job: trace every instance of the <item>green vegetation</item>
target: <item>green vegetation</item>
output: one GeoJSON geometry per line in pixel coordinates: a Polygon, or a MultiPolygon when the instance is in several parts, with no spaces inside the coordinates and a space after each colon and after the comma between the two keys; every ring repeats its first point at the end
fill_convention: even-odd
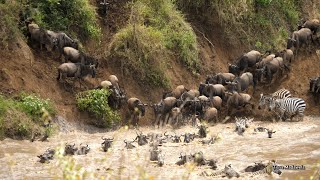
{"type": "Polygon", "coordinates": [[[7,1],[6,3],[4,2],[0,3],[0,25],[1,29],[0,34],[0,47],[7,49],[11,41],[15,40],[19,35],[20,31],[19,30],[18,24],[19,20],[18,12],[22,9],[16,1],[7,1]]]}
{"type": "Polygon", "coordinates": [[[49,122],[45,122],[45,120],[42,116],[43,112],[42,108],[47,109],[52,116],[55,111],[49,100],[43,100],[38,97],[34,95],[25,95],[25,94],[18,97],[18,100],[9,99],[4,97],[0,94],[0,138],[8,137],[15,138],[21,138],[25,137],[30,138],[33,132],[34,133],[51,135],[53,130],[48,127],[44,128],[43,125],[49,122]]]}
{"type": "Polygon", "coordinates": [[[238,40],[242,44],[247,44],[248,48],[256,48],[262,51],[269,49],[277,49],[284,48],[286,41],[285,41],[288,36],[288,32],[296,29],[296,25],[298,22],[300,13],[299,11],[301,2],[296,0],[260,0],[240,1],[226,0],[222,1],[214,0],[207,1],[201,0],[175,0],[179,8],[193,16],[207,18],[206,21],[210,26],[210,19],[217,17],[231,43],[238,40]]]}
{"type": "Polygon", "coordinates": [[[100,89],[102,90],[91,90],[83,92],[78,93],[76,97],[77,104],[78,108],[82,111],[86,111],[90,114],[94,116],[96,119],[93,123],[95,125],[99,127],[110,127],[114,124],[120,122],[120,117],[117,112],[114,111],[109,107],[108,102],[108,98],[111,92],[105,89],[100,89]]]}
{"type": "Polygon", "coordinates": [[[91,38],[99,39],[101,35],[101,30],[96,21],[95,9],[90,5],[88,0],[34,0],[30,0],[31,7],[30,12],[31,16],[35,19],[38,24],[46,28],[57,31],[62,31],[70,33],[74,36],[79,35],[82,40],[86,39],[91,38]]]}
{"type": "Polygon", "coordinates": [[[177,10],[171,0],[142,0],[138,1],[134,1],[131,5],[131,14],[128,25],[119,31],[114,37],[110,47],[111,56],[120,57],[119,59],[125,59],[120,63],[139,79],[153,85],[168,87],[169,85],[169,80],[165,73],[166,66],[174,56],[191,71],[196,72],[199,70],[198,50],[196,36],[191,27],[184,19],[183,15],[177,10]]]}

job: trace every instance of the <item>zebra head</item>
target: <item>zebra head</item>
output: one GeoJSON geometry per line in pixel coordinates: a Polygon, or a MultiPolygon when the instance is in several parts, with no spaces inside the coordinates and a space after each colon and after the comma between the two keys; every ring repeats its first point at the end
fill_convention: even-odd
{"type": "Polygon", "coordinates": [[[259,104],[258,109],[262,109],[263,108],[267,105],[269,105],[272,98],[270,97],[272,96],[268,96],[261,94],[260,95],[259,104]]]}
{"type": "Polygon", "coordinates": [[[270,98],[270,101],[268,107],[269,107],[269,111],[273,111],[276,107],[276,104],[279,103],[280,99],[270,98]]]}

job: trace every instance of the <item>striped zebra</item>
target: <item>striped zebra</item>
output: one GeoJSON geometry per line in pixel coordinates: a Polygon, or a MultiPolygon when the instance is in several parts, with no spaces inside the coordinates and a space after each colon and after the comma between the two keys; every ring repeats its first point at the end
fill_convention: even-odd
{"type": "Polygon", "coordinates": [[[290,91],[286,89],[280,89],[278,90],[271,95],[273,97],[271,98],[278,99],[290,98],[292,97],[290,91]]]}
{"type": "Polygon", "coordinates": [[[227,165],[224,166],[226,167],[222,170],[215,172],[214,172],[210,174],[205,171],[204,171],[198,175],[201,176],[213,177],[220,176],[225,177],[227,176],[229,178],[236,177],[240,177],[240,174],[234,170],[231,166],[231,164],[227,165]]]}
{"type": "Polygon", "coordinates": [[[292,97],[290,91],[286,89],[280,89],[278,90],[272,94],[270,95],[266,95],[260,94],[259,104],[258,109],[260,109],[266,106],[267,105],[269,105],[272,99],[279,99],[290,98],[292,97]]]}
{"type": "Polygon", "coordinates": [[[284,115],[289,115],[289,116],[292,121],[292,117],[296,115],[298,115],[303,119],[304,114],[303,114],[306,107],[306,104],[304,100],[299,98],[287,98],[283,99],[272,99],[269,105],[269,109],[271,110],[275,110],[281,121],[284,115]]]}
{"type": "Polygon", "coordinates": [[[235,123],[236,127],[235,131],[237,131],[239,135],[242,135],[245,130],[246,127],[247,129],[252,122],[253,122],[253,118],[249,119],[247,117],[243,118],[239,118],[235,117],[236,121],[235,123]]]}

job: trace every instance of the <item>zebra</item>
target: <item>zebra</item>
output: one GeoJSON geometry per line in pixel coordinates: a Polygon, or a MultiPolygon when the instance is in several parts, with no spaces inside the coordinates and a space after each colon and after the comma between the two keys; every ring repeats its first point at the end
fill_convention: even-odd
{"type": "Polygon", "coordinates": [[[303,121],[303,118],[304,114],[303,114],[306,107],[306,104],[304,100],[300,98],[285,98],[283,99],[272,99],[269,105],[269,110],[274,110],[279,111],[279,114],[276,114],[279,116],[280,120],[281,121],[284,115],[287,113],[292,121],[292,117],[298,114],[302,119],[303,121]]]}
{"type": "Polygon", "coordinates": [[[245,128],[248,128],[249,126],[249,124],[251,124],[253,120],[253,118],[251,119],[245,118],[247,117],[243,118],[239,118],[239,120],[236,116],[236,121],[235,123],[236,127],[235,131],[237,131],[239,135],[242,135],[245,130],[245,128]]]}
{"type": "Polygon", "coordinates": [[[280,89],[278,90],[272,94],[270,95],[266,95],[260,94],[259,104],[258,109],[260,109],[264,107],[266,106],[264,105],[269,105],[272,99],[279,99],[290,98],[292,97],[290,91],[286,89],[280,89]]]}
{"type": "Polygon", "coordinates": [[[222,170],[215,172],[214,172],[210,174],[208,172],[204,171],[198,175],[201,176],[208,176],[206,177],[210,176],[213,177],[220,176],[225,177],[227,176],[228,178],[237,177],[237,178],[240,177],[240,174],[234,170],[231,166],[231,164],[227,165],[224,166],[226,167],[222,170]]]}
{"type": "Polygon", "coordinates": [[[290,98],[292,97],[290,91],[286,89],[282,88],[284,89],[280,89],[275,92],[271,95],[273,97],[271,98],[279,99],[290,98]]]}
{"type": "Polygon", "coordinates": [[[283,174],[282,173],[280,169],[278,167],[277,169],[277,165],[275,161],[276,160],[272,160],[270,161],[269,161],[267,165],[264,169],[254,172],[251,173],[251,176],[253,176],[265,174],[271,175],[272,173],[273,172],[279,175],[283,174]]]}

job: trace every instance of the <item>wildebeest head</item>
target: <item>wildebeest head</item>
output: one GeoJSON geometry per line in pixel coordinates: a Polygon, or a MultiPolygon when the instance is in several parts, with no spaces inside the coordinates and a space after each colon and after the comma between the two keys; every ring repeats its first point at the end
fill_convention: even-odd
{"type": "Polygon", "coordinates": [[[207,127],[203,126],[205,125],[201,125],[199,126],[198,127],[199,131],[198,132],[199,137],[201,138],[205,138],[207,135],[207,127]]]}
{"type": "Polygon", "coordinates": [[[297,47],[297,41],[296,40],[292,38],[288,38],[287,45],[287,49],[289,49],[293,47],[297,47]]]}
{"type": "Polygon", "coordinates": [[[276,132],[276,131],[271,130],[273,129],[267,129],[268,138],[272,138],[272,134],[276,132]]]}
{"type": "Polygon", "coordinates": [[[64,154],[67,155],[74,155],[75,153],[78,149],[79,148],[75,147],[75,144],[71,145],[72,144],[67,144],[67,142],[64,150],[64,154]]]}
{"type": "Polygon", "coordinates": [[[109,148],[110,148],[114,138],[110,139],[112,138],[104,138],[102,137],[103,142],[101,144],[102,148],[104,152],[107,152],[109,148]]]}
{"type": "Polygon", "coordinates": [[[132,144],[134,141],[128,141],[124,140],[125,146],[127,149],[132,149],[136,147],[132,144]]]}
{"type": "Polygon", "coordinates": [[[182,136],[184,136],[184,141],[185,143],[189,143],[194,140],[195,136],[195,134],[187,133],[186,133],[182,136]]]}
{"type": "Polygon", "coordinates": [[[240,67],[234,64],[232,64],[228,63],[229,74],[230,73],[231,73],[235,75],[238,75],[239,77],[240,73],[240,67]]]}
{"type": "Polygon", "coordinates": [[[161,153],[159,153],[158,156],[158,164],[157,162],[158,166],[162,167],[164,164],[164,155],[161,153]]]}
{"type": "Polygon", "coordinates": [[[179,156],[180,160],[175,163],[180,166],[181,165],[185,164],[187,161],[187,155],[182,155],[182,153],[180,153],[180,158],[179,156]]]}
{"type": "Polygon", "coordinates": [[[207,140],[203,140],[201,141],[203,145],[204,144],[213,144],[214,142],[214,140],[212,136],[211,138],[207,140]]]}
{"type": "Polygon", "coordinates": [[[52,160],[54,156],[55,152],[55,150],[53,149],[49,149],[51,148],[47,149],[45,153],[36,157],[40,158],[39,162],[44,163],[49,163],[49,160],[52,160]]]}
{"type": "Polygon", "coordinates": [[[157,149],[152,149],[150,152],[150,161],[158,161],[159,159],[158,160],[159,157],[160,152],[161,154],[161,150],[157,149]]]}
{"type": "Polygon", "coordinates": [[[182,137],[176,134],[173,136],[172,137],[172,142],[176,143],[180,143],[181,141],[180,137],[182,137]]]}
{"type": "Polygon", "coordinates": [[[90,149],[91,148],[87,145],[81,145],[80,143],[80,148],[77,152],[78,155],[85,155],[89,153],[90,149]]]}
{"type": "Polygon", "coordinates": [[[194,161],[196,164],[196,165],[200,166],[201,165],[205,165],[206,163],[204,157],[203,152],[200,151],[198,152],[193,155],[194,159],[194,161]]]}
{"type": "Polygon", "coordinates": [[[210,165],[210,169],[216,170],[217,168],[217,160],[211,159],[210,160],[206,160],[206,165],[207,163],[209,167],[210,165]]]}
{"type": "Polygon", "coordinates": [[[136,135],[135,141],[138,140],[138,145],[141,146],[142,146],[148,143],[147,136],[142,134],[141,130],[139,133],[139,135],[136,131],[137,137],[136,135]]]}

